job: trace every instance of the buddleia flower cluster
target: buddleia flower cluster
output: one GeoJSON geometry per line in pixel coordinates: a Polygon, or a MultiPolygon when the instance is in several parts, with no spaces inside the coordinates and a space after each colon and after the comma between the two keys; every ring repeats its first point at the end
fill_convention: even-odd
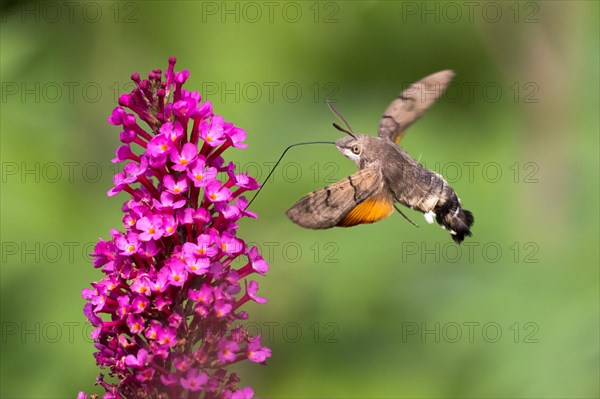
{"type": "MultiPolygon", "coordinates": [[[[237,173],[234,163],[224,161],[223,151],[245,149],[246,132],[213,112],[211,102],[202,101],[199,93],[182,89],[190,71],[174,72],[175,58],[171,58],[163,80],[162,71],[155,68],[144,80],[137,74],[131,75],[136,89],[119,97],[119,105],[108,119],[109,123],[122,129],[114,163],[123,163],[122,172],[116,173],[109,197],[124,191],[130,198],[122,205],[123,229],[110,230],[111,240],[100,240],[94,248],[93,265],[105,274],[104,278],[83,290],[84,312],[94,328],[92,335],[96,350],[94,354],[97,364],[108,373],[99,375],[95,382],[105,388],[104,398],[251,398],[254,393],[251,387],[239,387],[239,376],[227,371],[227,366],[245,360],[263,364],[271,355],[270,349],[261,345],[261,336],[253,336],[242,327],[249,314],[241,309],[248,300],[263,304],[267,301],[257,294],[259,284],[250,277],[266,274],[268,266],[256,247],[249,247],[237,234],[239,219],[257,216],[246,209],[248,204],[245,194],[259,188],[255,179],[244,173],[237,173]]],[[[88,398],[81,391],[78,398],[88,398]]]]}

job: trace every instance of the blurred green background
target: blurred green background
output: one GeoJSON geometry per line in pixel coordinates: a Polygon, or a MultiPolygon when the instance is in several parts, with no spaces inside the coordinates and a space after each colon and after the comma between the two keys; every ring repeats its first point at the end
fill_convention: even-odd
{"type": "Polygon", "coordinates": [[[3,2],[0,43],[2,192],[1,339],[1,398],[74,398],[79,390],[93,392],[97,369],[82,310],[81,290],[102,277],[86,257],[98,237],[109,238],[109,229],[121,227],[120,206],[126,197],[106,198],[115,170],[110,161],[118,144],[118,129],[106,123],[118,94],[129,90],[129,74],[136,71],[145,76],[152,68],[166,68],[169,55],[178,56],[177,68],[192,71],[186,89],[202,91],[217,113],[247,130],[249,149],[224,153],[262,181],[285,146],[301,141],[338,139],[324,100],[331,97],[356,130],[373,134],[385,106],[409,83],[440,69],[453,69],[457,76],[447,95],[411,128],[401,144],[412,156],[446,176],[476,220],[473,237],[457,248],[441,228],[427,225],[419,213],[406,211],[422,228],[414,228],[397,215],[373,225],[318,231],[304,230],[288,221],[283,212],[304,194],[353,173],[355,166],[330,146],[294,148],[252,207],[260,219],[243,221],[240,236],[260,245],[271,267],[267,277],[257,279],[269,304],[248,306],[253,332],[260,332],[274,353],[267,366],[240,364],[242,386],[251,385],[259,397],[455,398],[459,397],[586,398],[599,397],[599,110],[599,7],[597,2],[191,2],[132,2],[3,2]]]}

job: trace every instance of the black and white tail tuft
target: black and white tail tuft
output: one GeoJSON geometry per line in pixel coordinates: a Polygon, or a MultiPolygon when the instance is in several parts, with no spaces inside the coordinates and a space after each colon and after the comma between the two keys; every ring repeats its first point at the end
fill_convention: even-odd
{"type": "Polygon", "coordinates": [[[472,236],[470,229],[474,222],[473,214],[469,211],[462,208],[459,200],[454,192],[441,204],[438,203],[438,205],[435,210],[436,220],[442,227],[449,231],[454,241],[459,244],[464,240],[465,236],[472,236]]]}

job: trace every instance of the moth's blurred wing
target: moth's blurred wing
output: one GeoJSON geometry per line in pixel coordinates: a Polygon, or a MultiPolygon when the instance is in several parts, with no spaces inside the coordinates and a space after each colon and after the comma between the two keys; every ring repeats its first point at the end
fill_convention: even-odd
{"type": "Polygon", "coordinates": [[[455,74],[450,70],[444,70],[428,76],[414,83],[406,89],[395,99],[391,103],[380,120],[378,131],[379,137],[386,137],[398,144],[399,143],[406,129],[422,115],[442,94],[455,74]]]}
{"type": "Polygon", "coordinates": [[[287,217],[295,223],[303,227],[313,229],[324,229],[336,226],[348,227],[363,223],[372,223],[388,216],[393,208],[392,199],[385,191],[382,175],[378,168],[366,168],[340,181],[311,193],[302,198],[286,212],[287,217]]]}

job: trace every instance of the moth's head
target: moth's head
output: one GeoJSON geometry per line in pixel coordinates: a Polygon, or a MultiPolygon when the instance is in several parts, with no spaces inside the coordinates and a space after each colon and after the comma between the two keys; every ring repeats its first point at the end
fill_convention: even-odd
{"type": "Polygon", "coordinates": [[[374,162],[375,160],[370,153],[374,143],[372,143],[374,138],[370,136],[361,134],[354,134],[354,137],[350,136],[343,137],[336,141],[336,146],[341,153],[355,163],[359,168],[363,168],[374,162]]]}

